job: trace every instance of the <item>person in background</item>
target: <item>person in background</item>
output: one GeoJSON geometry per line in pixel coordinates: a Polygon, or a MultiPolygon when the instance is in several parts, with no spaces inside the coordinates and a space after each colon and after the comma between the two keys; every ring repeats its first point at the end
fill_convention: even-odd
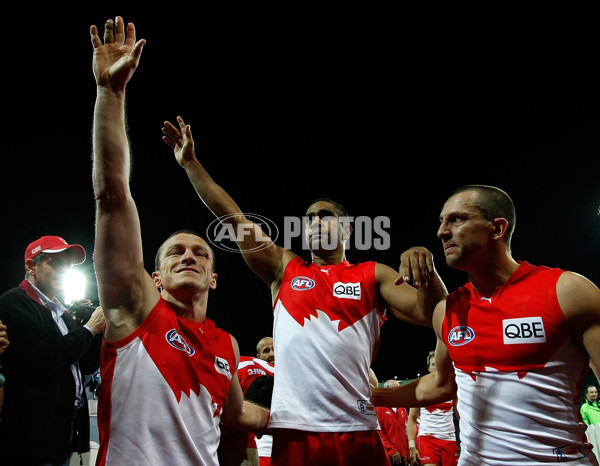
{"type": "MultiPolygon", "coordinates": [[[[138,66],[145,40],[136,40],[135,26],[129,22],[126,29],[122,16],[105,22],[103,42],[95,25],[90,27],[93,54],[92,67],[96,83],[96,95],[93,126],[93,186],[96,203],[96,223],[94,260],[100,303],[106,315],[106,328],[102,354],[98,409],[100,443],[97,465],[218,465],[219,423],[243,430],[266,433],[269,411],[244,401],[237,373],[239,354],[238,344],[233,336],[218,328],[206,317],[209,293],[217,284],[213,250],[204,239],[192,230],[179,230],[169,236],[158,249],[155,259],[155,270],[151,275],[145,270],[139,214],[130,191],[129,178],[131,160],[125,113],[126,87],[138,66]]],[[[155,195],[169,195],[168,190],[155,195]]]]}
{"type": "Polygon", "coordinates": [[[273,337],[264,337],[258,342],[257,347],[257,353],[256,357],[262,360],[269,362],[270,364],[274,364],[274,356],[273,337]]]}
{"type": "Polygon", "coordinates": [[[57,465],[69,464],[72,451],[83,453],[89,452],[90,425],[87,400],[82,377],[98,369],[104,319],[101,309],[96,309],[84,327],[75,323],[58,297],[63,288],[63,277],[73,266],[84,262],[87,254],[81,245],[68,243],[60,236],[43,236],[31,242],[26,248],[24,256],[25,279],[17,286],[0,295],[0,319],[10,332],[10,343],[2,355],[2,372],[6,379],[4,386],[4,403],[0,425],[0,462],[3,466],[52,464],[57,465]]]}
{"type": "MultiPolygon", "coordinates": [[[[407,426],[408,414],[406,408],[402,407],[386,407],[380,406],[376,408],[379,422],[381,429],[382,440],[390,461],[391,465],[404,465],[408,464],[409,453],[406,430],[407,426]]],[[[389,379],[384,383],[384,387],[391,387],[400,385],[396,379],[389,379]]]]}
{"type": "MultiPolygon", "coordinates": [[[[410,408],[407,429],[407,435],[410,452],[411,464],[420,464],[424,466],[455,466],[458,462],[459,452],[454,421],[456,399],[425,407],[410,408]],[[418,443],[417,440],[417,429],[418,431],[418,443]]],[[[435,349],[427,355],[427,366],[430,373],[435,372],[436,368],[434,359],[435,349]]]]}
{"type": "Polygon", "coordinates": [[[457,188],[446,201],[441,212],[438,233],[449,266],[467,272],[469,282],[450,294],[436,306],[433,317],[433,327],[437,337],[435,352],[436,371],[399,387],[373,390],[374,405],[409,406],[427,406],[458,397],[459,422],[461,447],[459,465],[504,464],[529,464],[567,462],[573,466],[586,466],[599,464],[585,437],[585,427],[576,403],[589,367],[590,357],[597,366],[600,361],[600,289],[588,279],[574,272],[534,265],[512,259],[511,244],[516,218],[513,201],[505,191],[494,186],[468,185],[457,188]]]}
{"type": "MultiPolygon", "coordinates": [[[[271,365],[271,370],[273,374],[270,379],[261,380],[255,387],[250,388],[246,393],[247,398],[252,399],[262,405],[270,409],[274,380],[274,369],[275,357],[273,341],[272,337],[268,336],[261,339],[257,345],[257,358],[267,362],[271,365]],[[257,394],[254,394],[255,389],[257,394]]],[[[260,466],[271,466],[271,459],[273,438],[271,434],[266,434],[256,438],[257,447],[259,456],[260,466]]]]}
{"type": "MultiPolygon", "coordinates": [[[[270,457],[270,450],[265,453],[265,441],[259,445],[260,441],[269,434],[258,437],[252,433],[238,430],[221,425],[221,437],[218,451],[220,466],[252,466],[266,463],[261,459],[261,455],[270,457]]],[[[257,357],[241,356],[238,366],[238,376],[245,399],[270,410],[270,397],[272,390],[268,393],[268,400],[265,400],[264,395],[257,389],[258,385],[253,386],[258,380],[267,377],[274,377],[274,366],[266,360],[272,358],[272,337],[265,337],[258,342],[257,349],[257,357]],[[252,394],[249,398],[248,394],[249,389],[252,394]],[[261,354],[265,358],[260,358],[261,354]]]]}
{"type": "Polygon", "coordinates": [[[588,385],[585,390],[585,399],[580,408],[581,417],[583,422],[587,425],[586,434],[588,440],[593,446],[593,450],[600,463],[600,408],[598,402],[598,388],[594,385],[588,385]]]}
{"type": "Polygon", "coordinates": [[[583,422],[588,425],[600,424],[600,408],[598,404],[598,390],[596,386],[592,385],[588,385],[585,390],[585,396],[586,398],[583,404],[581,405],[580,410],[582,417],[583,422]]]}
{"type": "Polygon", "coordinates": [[[291,251],[275,244],[265,233],[210,176],[196,157],[190,126],[177,116],[178,127],[165,121],[163,140],[173,149],[176,160],[183,168],[201,199],[219,220],[236,233],[237,244],[245,261],[270,289],[273,304],[275,353],[277,368],[269,426],[273,434],[272,465],[277,466],[296,464],[326,465],[333,464],[388,465],[389,461],[381,440],[375,408],[369,401],[371,391],[368,372],[377,349],[381,328],[388,312],[408,323],[430,326],[434,304],[446,295],[446,289],[436,272],[431,254],[426,248],[413,248],[401,255],[400,275],[387,265],[370,261],[352,265],[346,258],[345,244],[353,231],[343,205],[328,198],[315,199],[305,212],[305,237],[311,251],[311,261],[306,261],[291,251]],[[415,288],[407,283],[412,277],[415,288]]]}

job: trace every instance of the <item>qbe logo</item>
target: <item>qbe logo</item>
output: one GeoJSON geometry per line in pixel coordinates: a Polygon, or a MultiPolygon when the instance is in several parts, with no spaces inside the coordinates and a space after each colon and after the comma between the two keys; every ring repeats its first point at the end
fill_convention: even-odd
{"type": "Polygon", "coordinates": [[[360,283],[348,283],[336,282],[333,286],[333,296],[339,298],[344,298],[348,299],[361,300],[361,287],[360,283]]]}
{"type": "Polygon", "coordinates": [[[517,344],[538,343],[542,343],[546,342],[546,338],[543,320],[541,317],[526,317],[528,318],[507,319],[503,321],[503,332],[504,344],[517,344]]]}
{"type": "Polygon", "coordinates": [[[472,341],[475,337],[475,333],[473,329],[467,326],[456,326],[449,332],[448,339],[449,344],[453,346],[461,346],[467,344],[472,341]]]}
{"type": "Polygon", "coordinates": [[[184,352],[188,354],[188,356],[194,356],[195,352],[194,348],[189,345],[186,341],[184,337],[179,334],[176,329],[172,329],[167,332],[165,336],[167,341],[170,345],[176,349],[184,352]]]}
{"type": "Polygon", "coordinates": [[[309,290],[315,287],[315,281],[307,277],[302,276],[298,276],[293,279],[291,283],[292,288],[297,291],[302,291],[309,290]]]}

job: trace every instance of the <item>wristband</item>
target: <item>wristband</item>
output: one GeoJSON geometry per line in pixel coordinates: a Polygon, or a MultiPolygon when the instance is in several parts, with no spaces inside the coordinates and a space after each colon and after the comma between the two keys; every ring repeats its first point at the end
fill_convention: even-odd
{"type": "Polygon", "coordinates": [[[415,440],[408,440],[409,449],[410,448],[416,448],[415,444],[415,440]]]}

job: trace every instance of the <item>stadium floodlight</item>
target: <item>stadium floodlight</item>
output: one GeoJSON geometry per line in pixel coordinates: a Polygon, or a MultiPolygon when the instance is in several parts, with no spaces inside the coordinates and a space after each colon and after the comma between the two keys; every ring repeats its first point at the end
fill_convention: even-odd
{"type": "Polygon", "coordinates": [[[65,274],[63,285],[64,295],[64,304],[67,306],[75,301],[84,299],[85,295],[86,281],[84,276],[80,272],[73,268],[65,274]]]}

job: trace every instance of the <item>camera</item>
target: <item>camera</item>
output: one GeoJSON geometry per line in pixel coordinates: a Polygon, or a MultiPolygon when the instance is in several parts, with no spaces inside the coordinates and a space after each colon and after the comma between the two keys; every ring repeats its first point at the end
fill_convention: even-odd
{"type": "Polygon", "coordinates": [[[83,325],[87,322],[94,311],[98,305],[87,299],[84,299],[75,301],[68,306],[67,309],[69,313],[78,325],[83,325]]]}

